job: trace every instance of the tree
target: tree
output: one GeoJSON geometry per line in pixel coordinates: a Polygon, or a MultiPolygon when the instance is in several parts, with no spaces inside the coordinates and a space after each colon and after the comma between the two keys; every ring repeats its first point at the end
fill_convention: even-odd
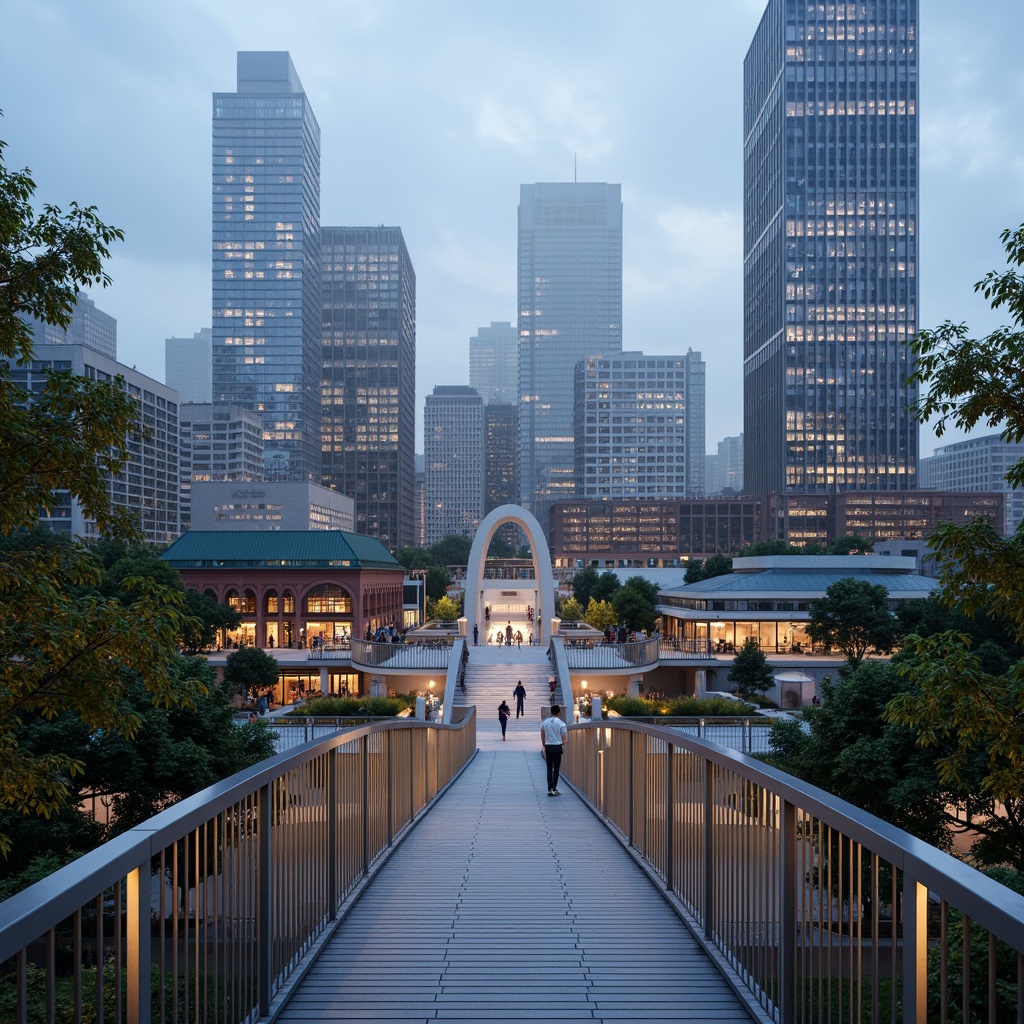
{"type": "Polygon", "coordinates": [[[753,637],[747,637],[733,660],[733,665],[728,674],[728,680],[735,683],[739,696],[747,700],[758,695],[763,696],[774,684],[774,671],[768,663],[767,657],[753,637]]]}
{"type": "Polygon", "coordinates": [[[658,594],[658,587],[641,576],[633,576],[626,580],[612,598],[612,603],[619,622],[623,623],[632,630],[653,630],[657,619],[656,605],[658,594]]]}
{"type": "Polygon", "coordinates": [[[208,595],[191,588],[185,590],[185,606],[186,618],[181,631],[181,645],[184,653],[192,655],[217,643],[218,636],[222,630],[230,631],[238,628],[241,622],[241,616],[236,610],[227,605],[221,604],[208,595]]]}
{"type": "Polygon", "coordinates": [[[704,561],[700,559],[689,559],[687,562],[684,577],[684,584],[690,584],[698,582],[706,578],[704,570],[704,561]]]}
{"type": "Polygon", "coordinates": [[[830,555],[844,555],[872,553],[874,549],[872,543],[863,537],[850,534],[838,538],[827,546],[824,553],[830,555]]]}
{"type": "Polygon", "coordinates": [[[733,564],[731,558],[722,554],[716,554],[709,557],[704,564],[704,578],[709,579],[732,573],[733,564]]]}
{"type": "Polygon", "coordinates": [[[462,610],[460,603],[447,596],[439,597],[436,601],[431,602],[429,613],[430,618],[439,621],[455,621],[460,617],[462,610]]]}
{"type": "MultiPolygon", "coordinates": [[[[938,763],[944,777],[970,791],[975,802],[1004,804],[1009,820],[1024,821],[1024,722],[1019,709],[1024,706],[1024,664],[1018,659],[998,675],[986,671],[963,631],[951,630],[926,637],[912,636],[903,639],[905,658],[900,665],[916,688],[892,704],[890,719],[914,730],[921,745],[945,750],[938,763]]],[[[1000,235],[1007,257],[1007,270],[990,272],[974,286],[996,310],[1007,311],[1011,321],[982,338],[970,338],[966,325],[946,321],[938,329],[921,331],[911,342],[916,364],[908,382],[925,389],[917,409],[920,420],[936,420],[934,431],[940,438],[949,426],[966,432],[978,425],[1002,429],[1001,438],[1012,443],[1024,440],[1024,394],[1019,386],[1024,374],[1024,242],[1024,225],[1000,235]]],[[[941,524],[929,542],[939,561],[943,601],[969,618],[986,615],[1002,617],[1011,624],[1014,641],[1024,644],[1024,527],[1019,526],[1011,537],[1002,537],[988,518],[976,517],[963,525],[941,524]]],[[[1005,477],[1012,488],[1024,485],[1023,458],[1011,467],[1005,477]]],[[[1013,862],[1024,866],[1024,842],[1018,841],[1013,862]]]]}
{"type": "Polygon", "coordinates": [[[583,609],[588,606],[592,590],[598,578],[598,574],[595,568],[590,565],[577,571],[572,578],[573,596],[583,609]]]}
{"type": "Polygon", "coordinates": [[[431,546],[430,551],[436,563],[443,566],[458,565],[467,565],[472,545],[472,537],[460,535],[449,535],[431,546]]]}
{"type": "Polygon", "coordinates": [[[606,601],[599,601],[592,596],[589,601],[585,615],[585,622],[598,629],[603,630],[607,627],[616,625],[618,621],[616,612],[612,604],[606,601]]]}
{"type": "Polygon", "coordinates": [[[836,581],[827,588],[824,597],[811,602],[806,632],[813,642],[831,648],[837,648],[847,660],[849,667],[856,668],[871,649],[888,654],[894,644],[898,634],[898,622],[888,609],[888,592],[884,586],[852,577],[847,577],[836,581]]]}
{"type": "Polygon", "coordinates": [[[561,606],[560,617],[567,621],[578,621],[584,618],[584,610],[574,596],[563,600],[561,606]]]}
{"type": "Polygon", "coordinates": [[[246,646],[242,647],[228,655],[223,675],[223,681],[244,697],[250,693],[258,695],[273,688],[277,684],[279,677],[279,668],[277,660],[259,648],[246,646]]]}

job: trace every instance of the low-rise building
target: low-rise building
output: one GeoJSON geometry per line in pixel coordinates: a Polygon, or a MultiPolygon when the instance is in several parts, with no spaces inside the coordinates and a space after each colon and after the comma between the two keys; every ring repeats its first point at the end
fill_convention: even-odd
{"type": "Polygon", "coordinates": [[[191,525],[194,530],[267,530],[280,531],[339,530],[353,532],[355,524],[355,504],[353,498],[308,481],[269,481],[244,483],[219,481],[192,483],[191,500],[191,525]]]}

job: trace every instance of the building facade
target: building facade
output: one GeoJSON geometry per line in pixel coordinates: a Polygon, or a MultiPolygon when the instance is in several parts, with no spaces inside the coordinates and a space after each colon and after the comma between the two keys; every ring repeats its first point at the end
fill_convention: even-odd
{"type": "Polygon", "coordinates": [[[467,385],[435,386],[432,394],[426,397],[424,420],[425,495],[426,543],[431,545],[450,535],[472,536],[484,517],[485,491],[485,425],[483,401],[478,393],[467,385]]]}
{"type": "Polygon", "coordinates": [[[211,481],[193,484],[191,496],[191,528],[199,530],[272,530],[276,531],[341,530],[352,533],[355,519],[353,499],[309,481],[275,481],[243,483],[232,481],[211,481]]]}
{"type": "Polygon", "coordinates": [[[647,356],[637,351],[604,357],[592,356],[577,364],[575,376],[574,423],[575,491],[578,498],[698,498],[704,496],[705,440],[705,365],[698,353],[691,350],[684,356],[647,356]]]}
{"type": "Polygon", "coordinates": [[[917,328],[918,128],[917,0],[874,0],[858,4],[813,4],[798,0],[770,0],[744,62],[744,382],[745,490],[749,493],[827,493],[844,490],[903,490],[916,486],[918,427],[912,413],[918,391],[904,384],[912,366],[908,345],[917,328]]]}
{"type": "Polygon", "coordinates": [[[515,403],[490,401],[485,406],[485,513],[506,504],[516,504],[519,495],[517,464],[518,449],[518,407],[515,403]]]}
{"type": "Polygon", "coordinates": [[[705,461],[705,496],[712,497],[724,494],[733,495],[743,494],[743,434],[727,437],[717,443],[717,453],[707,455],[705,461]]]}
{"type": "Polygon", "coordinates": [[[212,403],[212,330],[204,327],[191,338],[169,338],[165,340],[165,383],[179,392],[180,403],[212,403]]]}
{"type": "MultiPolygon", "coordinates": [[[[111,381],[120,375],[124,380],[124,387],[137,404],[137,426],[124,443],[130,458],[120,474],[108,476],[108,490],[112,505],[132,512],[146,543],[165,544],[176,539],[180,532],[179,497],[178,396],[173,389],[86,346],[61,343],[49,345],[36,343],[30,363],[11,363],[12,383],[30,395],[46,387],[46,370],[71,372],[92,381],[111,381]]],[[[50,507],[41,511],[40,524],[56,532],[84,538],[99,537],[95,520],[87,518],[77,500],[68,492],[57,492],[50,507]]]]}
{"type": "Polygon", "coordinates": [[[114,317],[97,308],[94,301],[84,292],[78,292],[70,323],[66,329],[55,324],[43,322],[23,313],[19,315],[23,322],[32,328],[35,343],[40,345],[47,344],[81,345],[112,360],[117,359],[117,322],[114,317]]]}
{"type": "Polygon", "coordinates": [[[574,494],[573,392],[575,365],[590,356],[613,356],[622,350],[622,204],[619,184],[575,183],[542,183],[521,186],[518,228],[518,382],[520,413],[519,465],[521,504],[545,523],[551,501],[574,494]]]}
{"type": "Polygon", "coordinates": [[[179,406],[179,443],[181,526],[184,531],[192,526],[192,490],[195,485],[211,481],[229,481],[236,482],[257,481],[263,479],[263,419],[258,413],[236,406],[190,403],[179,406]]]}
{"type": "Polygon", "coordinates": [[[322,483],[356,498],[357,532],[379,539],[392,552],[415,543],[415,433],[416,277],[400,227],[324,227],[321,234],[322,270],[322,483]]]}
{"type": "Polygon", "coordinates": [[[275,479],[319,480],[321,468],[320,130],[288,52],[238,52],[236,92],[213,95],[212,216],[213,249],[212,278],[213,400],[258,411],[263,419],[265,476],[275,479]]]}
{"type": "Polygon", "coordinates": [[[475,335],[469,339],[469,386],[478,391],[485,403],[514,403],[518,401],[517,368],[518,346],[517,328],[509,322],[491,322],[490,327],[480,327],[475,335]]]}
{"type": "Polygon", "coordinates": [[[1004,514],[1001,530],[1007,536],[1013,533],[1024,517],[1024,489],[1011,488],[1006,479],[1006,472],[1024,457],[1024,443],[1007,442],[998,434],[983,436],[936,447],[933,456],[920,460],[921,487],[941,491],[1002,493],[1004,497],[1004,514]]]}

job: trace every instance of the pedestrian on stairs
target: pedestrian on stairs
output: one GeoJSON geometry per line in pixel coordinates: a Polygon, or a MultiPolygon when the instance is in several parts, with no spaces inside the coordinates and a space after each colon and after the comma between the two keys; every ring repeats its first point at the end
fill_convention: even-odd
{"type": "Polygon", "coordinates": [[[516,718],[525,715],[524,706],[526,691],[520,679],[513,692],[516,702],[516,718]]]}
{"type": "Polygon", "coordinates": [[[505,741],[507,724],[511,710],[504,698],[498,708],[498,714],[502,735],[503,741],[505,741]]]}

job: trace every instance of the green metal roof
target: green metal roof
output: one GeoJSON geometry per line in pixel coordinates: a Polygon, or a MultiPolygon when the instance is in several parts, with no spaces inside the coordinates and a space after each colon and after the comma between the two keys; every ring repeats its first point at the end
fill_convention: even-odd
{"type": "Polygon", "coordinates": [[[192,530],[185,533],[159,557],[177,569],[198,568],[372,568],[404,571],[397,561],[378,540],[349,532],[333,530],[291,531],[208,531],[192,530]]]}

